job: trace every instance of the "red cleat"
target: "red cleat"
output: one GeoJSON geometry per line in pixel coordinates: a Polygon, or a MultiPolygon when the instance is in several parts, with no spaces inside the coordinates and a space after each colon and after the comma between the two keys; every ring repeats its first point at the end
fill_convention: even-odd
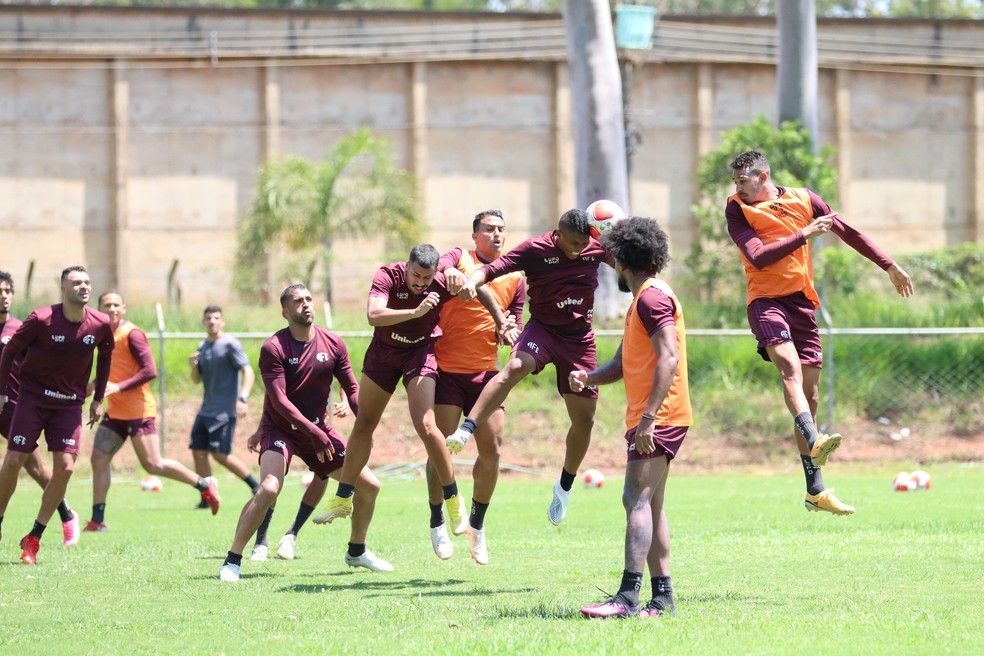
{"type": "Polygon", "coordinates": [[[20,544],[23,550],[21,557],[22,563],[29,565],[36,565],[36,557],[39,550],[39,537],[28,535],[23,538],[20,544]]]}
{"type": "Polygon", "coordinates": [[[105,532],[109,530],[106,524],[101,522],[97,522],[90,520],[84,528],[82,532],[105,532]]]}
{"type": "Polygon", "coordinates": [[[213,515],[218,513],[220,505],[220,498],[217,489],[216,480],[210,477],[207,479],[208,483],[208,488],[204,491],[201,492],[202,499],[207,503],[213,515]]]}

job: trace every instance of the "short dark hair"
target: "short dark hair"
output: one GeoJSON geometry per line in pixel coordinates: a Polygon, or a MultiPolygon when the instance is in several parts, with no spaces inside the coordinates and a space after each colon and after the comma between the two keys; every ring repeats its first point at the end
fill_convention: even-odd
{"type": "Polygon", "coordinates": [[[410,253],[409,262],[418,264],[427,269],[436,269],[440,258],[440,252],[431,244],[424,243],[414,246],[410,253]]]}
{"type": "Polygon", "coordinates": [[[478,232],[482,219],[487,216],[493,216],[503,220],[505,220],[501,211],[496,209],[488,209],[475,215],[473,222],[473,233],[478,232]]]}
{"type": "Polygon", "coordinates": [[[62,270],[60,281],[62,283],[66,282],[68,275],[72,272],[88,273],[86,269],[83,265],[74,265],[66,267],[62,270]]]}
{"type": "Polygon", "coordinates": [[[98,305],[101,305],[104,297],[108,295],[113,294],[120,296],[121,300],[125,303],[125,299],[121,293],[115,289],[110,289],[101,293],[98,298],[98,305]]]}
{"type": "Polygon", "coordinates": [[[11,274],[5,271],[0,270],[0,282],[5,282],[9,284],[11,293],[14,293],[14,283],[11,274]]]}
{"type": "Polygon", "coordinates": [[[223,313],[222,309],[219,305],[211,304],[206,306],[203,312],[203,318],[209,314],[216,313],[222,314],[223,313]]]}
{"type": "Polygon", "coordinates": [[[280,303],[282,308],[286,308],[291,295],[293,291],[302,289],[307,290],[307,286],[302,283],[296,283],[289,286],[284,289],[280,296],[280,303]]]}
{"type": "Polygon", "coordinates": [[[752,150],[743,153],[736,157],[731,164],[731,169],[735,170],[748,168],[751,172],[756,173],[766,171],[770,171],[770,166],[766,157],[762,153],[752,150]]]}
{"type": "Polygon", "coordinates": [[[583,235],[590,235],[588,217],[586,211],[576,208],[572,208],[565,212],[560,218],[558,223],[558,227],[571,230],[583,235]]]}
{"type": "Polygon", "coordinates": [[[670,261],[668,245],[668,237],[655,220],[644,217],[633,216],[615,223],[611,230],[601,236],[601,244],[607,252],[612,257],[623,267],[631,271],[652,274],[660,273],[670,261]]]}

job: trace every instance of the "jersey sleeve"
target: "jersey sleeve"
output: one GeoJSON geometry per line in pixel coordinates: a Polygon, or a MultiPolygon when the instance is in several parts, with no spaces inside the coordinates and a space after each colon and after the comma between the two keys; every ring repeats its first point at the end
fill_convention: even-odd
{"type": "MultiPolygon", "coordinates": [[[[891,267],[894,261],[883,251],[865,234],[845,222],[838,216],[834,216],[831,228],[832,232],[848,245],[860,254],[884,270],[891,267]]],[[[815,217],[832,213],[830,207],[816,194],[812,190],[807,190],[813,207],[815,217]]]]}
{"type": "Polygon", "coordinates": [[[726,216],[729,235],[747,260],[758,269],[762,269],[780,260],[807,243],[802,231],[798,231],[786,239],[781,240],[768,244],[764,244],[759,236],[747,221],[738,203],[732,200],[726,207],[726,216]]]}
{"type": "Polygon", "coordinates": [[[10,340],[0,356],[0,395],[7,395],[7,385],[15,356],[32,343],[42,329],[44,325],[35,312],[32,312],[12,336],[10,340]]]}
{"type": "Polygon", "coordinates": [[[156,378],[158,374],[150,345],[145,333],[138,329],[133,329],[127,336],[129,350],[140,368],[133,376],[119,383],[119,390],[126,391],[135,388],[156,378]]]}
{"type": "Polygon", "coordinates": [[[369,296],[374,296],[388,299],[395,283],[394,279],[389,273],[385,267],[377,270],[374,276],[370,287],[369,296]]]}
{"type": "Polygon", "coordinates": [[[112,327],[107,317],[107,321],[103,324],[103,337],[97,346],[98,352],[96,360],[96,371],[94,382],[93,403],[100,402],[103,400],[106,385],[109,379],[112,357],[112,352],[115,347],[115,341],[112,327]]]}
{"type": "Polygon", "coordinates": [[[339,383],[343,391],[354,414],[358,416],[358,399],[359,387],[351,365],[350,357],[345,344],[340,337],[336,339],[337,357],[334,373],[334,377],[339,383]]]}
{"type": "Polygon", "coordinates": [[[658,289],[649,288],[643,291],[636,306],[637,314],[647,333],[651,337],[661,329],[675,325],[674,314],[676,307],[672,298],[658,289]]]}
{"type": "Polygon", "coordinates": [[[231,341],[228,356],[234,367],[238,370],[244,369],[250,365],[249,361],[241,342],[237,339],[231,337],[231,341]]]}
{"type": "Polygon", "coordinates": [[[461,247],[456,247],[441,255],[437,268],[437,272],[442,272],[449,268],[456,268],[464,251],[461,247]]]}
{"type": "Polygon", "coordinates": [[[515,320],[519,329],[522,330],[523,324],[523,310],[526,298],[526,283],[524,278],[520,277],[517,282],[516,288],[512,300],[507,309],[515,320]]]}
{"type": "Polygon", "coordinates": [[[511,250],[506,254],[487,264],[482,267],[487,282],[508,273],[525,270],[525,256],[529,249],[529,241],[526,241],[511,250]]]}

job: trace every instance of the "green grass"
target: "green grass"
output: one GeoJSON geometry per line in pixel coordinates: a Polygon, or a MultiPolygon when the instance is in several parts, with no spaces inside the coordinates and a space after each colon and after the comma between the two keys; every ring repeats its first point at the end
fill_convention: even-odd
{"type": "MultiPolygon", "coordinates": [[[[423,482],[384,483],[369,547],[398,566],[393,574],[350,570],[342,563],[348,525],[306,526],[299,536],[297,561],[244,562],[240,584],[220,584],[216,577],[248,488],[227,476],[220,481],[225,503],[217,518],[193,509],[194,493],[168,481],[160,494],[141,493],[133,480],[113,485],[107,517],[111,532],[84,536],[78,548],[62,548],[57,523],[43,542],[37,568],[20,565],[17,539],[30,527],[40,491],[24,479],[8,510],[0,550],[0,652],[93,653],[437,653],[555,653],[820,654],[977,653],[984,628],[984,512],[979,500],[984,470],[947,464],[933,469],[934,489],[925,493],[893,493],[889,484],[895,469],[828,471],[828,479],[860,512],[849,518],[807,513],[802,507],[801,475],[682,475],[671,478],[667,495],[673,542],[673,578],[679,614],[657,620],[585,621],[576,608],[617,587],[621,571],[624,517],[620,502],[620,480],[613,477],[601,491],[575,490],[568,520],[558,528],[545,521],[550,481],[502,479],[487,520],[492,564],[481,569],[468,559],[465,539],[454,539],[457,552],[452,562],[437,561],[428,543],[423,482]]],[[[291,521],[301,493],[297,474],[290,475],[271,532],[273,545],[291,521]]],[[[70,499],[82,509],[91,490],[82,479],[71,484],[70,499]]]]}

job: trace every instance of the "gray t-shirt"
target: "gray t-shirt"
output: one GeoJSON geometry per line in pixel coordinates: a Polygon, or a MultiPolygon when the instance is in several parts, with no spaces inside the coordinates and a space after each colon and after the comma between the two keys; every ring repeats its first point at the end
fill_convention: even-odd
{"type": "Polygon", "coordinates": [[[199,358],[198,368],[204,388],[204,400],[198,415],[210,417],[218,417],[224,414],[230,417],[235,417],[237,399],[239,395],[240,385],[239,372],[250,364],[241,344],[236,338],[224,334],[213,342],[204,339],[198,346],[199,358]]]}

